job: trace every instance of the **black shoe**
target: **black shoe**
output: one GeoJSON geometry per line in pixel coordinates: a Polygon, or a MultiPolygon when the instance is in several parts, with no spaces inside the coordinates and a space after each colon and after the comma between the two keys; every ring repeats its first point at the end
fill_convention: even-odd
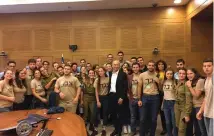
{"type": "Polygon", "coordinates": [[[167,133],[164,129],[160,134],[161,135],[165,135],[167,133]]]}
{"type": "Polygon", "coordinates": [[[115,129],[110,135],[111,136],[116,136],[118,134],[115,129]]]}
{"type": "Polygon", "coordinates": [[[92,134],[89,136],[95,136],[99,133],[98,132],[97,130],[93,130],[92,134]]]}
{"type": "Polygon", "coordinates": [[[101,136],[106,136],[106,130],[102,130],[101,136]]]}
{"type": "Polygon", "coordinates": [[[93,124],[90,124],[89,129],[90,131],[94,131],[94,128],[93,124]]]}

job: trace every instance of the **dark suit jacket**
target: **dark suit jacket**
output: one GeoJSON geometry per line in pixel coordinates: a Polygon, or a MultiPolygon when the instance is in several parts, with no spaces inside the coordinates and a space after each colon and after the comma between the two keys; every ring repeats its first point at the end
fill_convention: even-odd
{"type": "MultiPolygon", "coordinates": [[[[122,98],[123,100],[127,98],[128,82],[126,73],[125,73],[121,70],[119,70],[116,82],[116,93],[118,97],[118,98],[122,98]]],[[[111,82],[112,72],[110,72],[109,75],[109,91],[110,93],[111,86],[111,82]]]]}

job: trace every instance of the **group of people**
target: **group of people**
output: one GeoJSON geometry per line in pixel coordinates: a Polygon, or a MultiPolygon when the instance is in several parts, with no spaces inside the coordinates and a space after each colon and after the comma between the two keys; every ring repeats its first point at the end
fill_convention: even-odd
{"type": "Polygon", "coordinates": [[[62,63],[53,62],[51,71],[49,67],[51,62],[44,61],[40,58],[28,60],[28,65],[22,69],[16,70],[16,61],[9,61],[5,70],[0,73],[0,112],[8,112],[14,110],[18,110],[42,108],[49,108],[53,106],[58,106],[63,107],[66,111],[78,114],[84,119],[86,126],[90,123],[89,130],[92,131],[91,136],[95,136],[99,133],[97,128],[99,123],[102,124],[101,136],[106,136],[106,129],[111,121],[114,126],[114,130],[109,136],[119,136],[123,133],[128,133],[132,136],[137,135],[137,128],[139,127],[140,136],[147,136],[145,135],[155,136],[158,115],[160,113],[163,130],[160,135],[175,136],[190,136],[194,134],[197,136],[213,136],[213,59],[206,59],[202,62],[202,66],[205,76],[201,76],[195,68],[185,68],[185,61],[179,58],[176,63],[177,70],[175,71],[162,60],[155,62],[151,59],[145,66],[143,57],[133,57],[129,60],[124,60],[124,53],[120,50],[117,55],[119,59],[115,60],[112,54],[107,54],[107,62],[101,66],[97,64],[86,63],[86,59],[81,59],[79,64],[69,61],[62,63]]]}

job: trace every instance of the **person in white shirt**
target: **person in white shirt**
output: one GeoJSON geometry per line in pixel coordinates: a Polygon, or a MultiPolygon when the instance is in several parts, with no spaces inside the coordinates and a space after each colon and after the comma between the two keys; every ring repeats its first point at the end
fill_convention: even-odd
{"type": "Polygon", "coordinates": [[[205,93],[205,97],[202,105],[199,111],[196,116],[197,118],[197,119],[201,120],[202,119],[202,115],[204,116],[204,120],[208,136],[213,136],[213,129],[214,113],[214,109],[213,105],[214,101],[213,94],[214,96],[213,89],[213,59],[205,59],[203,62],[203,70],[206,75],[205,86],[204,85],[205,93]]]}

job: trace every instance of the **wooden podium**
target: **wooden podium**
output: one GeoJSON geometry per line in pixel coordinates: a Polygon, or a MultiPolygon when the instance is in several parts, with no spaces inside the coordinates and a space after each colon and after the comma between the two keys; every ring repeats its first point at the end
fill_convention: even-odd
{"type": "MultiPolygon", "coordinates": [[[[48,122],[47,123],[46,128],[47,128],[54,131],[53,132],[52,136],[87,136],[86,131],[85,124],[82,118],[77,115],[70,112],[66,112],[59,114],[52,114],[48,115],[46,114],[47,110],[45,109],[41,109],[37,110],[30,110],[14,111],[10,112],[0,113],[0,118],[1,122],[0,125],[0,129],[2,129],[15,126],[18,124],[17,121],[27,118],[29,114],[37,114],[50,118],[48,122]]],[[[34,128],[30,136],[36,136],[40,129],[42,125],[42,123],[41,123],[37,126],[39,127],[34,128]]],[[[0,136],[16,136],[16,132],[15,134],[13,130],[13,134],[12,132],[1,133],[0,131],[0,136]]]]}

